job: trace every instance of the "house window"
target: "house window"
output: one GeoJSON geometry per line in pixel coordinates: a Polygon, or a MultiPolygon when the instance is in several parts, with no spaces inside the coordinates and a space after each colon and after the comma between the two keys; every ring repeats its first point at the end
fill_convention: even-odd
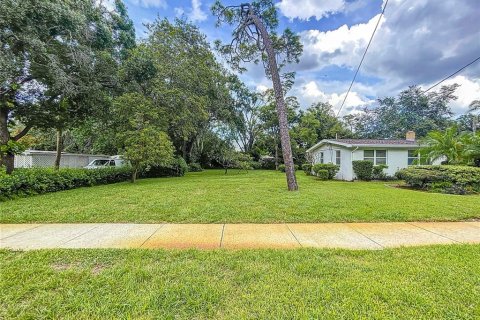
{"type": "Polygon", "coordinates": [[[364,160],[373,161],[371,162],[375,163],[375,151],[373,150],[364,150],[364,160]]]}
{"type": "Polygon", "coordinates": [[[383,165],[387,164],[387,151],[385,150],[375,150],[375,164],[378,165],[383,165]]]}
{"type": "Polygon", "coordinates": [[[387,151],[385,150],[364,150],[364,160],[372,161],[375,165],[387,164],[387,151]]]}
{"type": "Polygon", "coordinates": [[[323,164],[324,162],[324,153],[322,152],[320,152],[320,163],[323,164]]]}
{"type": "Polygon", "coordinates": [[[417,150],[408,150],[408,165],[415,165],[419,164],[419,155],[417,155],[417,150]]]}
{"type": "Polygon", "coordinates": [[[336,165],[340,165],[341,163],[341,152],[340,150],[336,150],[336,165]]]}

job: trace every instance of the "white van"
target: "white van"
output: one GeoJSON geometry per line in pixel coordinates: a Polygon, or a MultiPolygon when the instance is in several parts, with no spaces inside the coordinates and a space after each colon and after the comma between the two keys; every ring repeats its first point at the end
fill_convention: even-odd
{"type": "Polygon", "coordinates": [[[92,160],[86,167],[83,168],[90,169],[106,168],[111,167],[123,167],[128,165],[129,163],[121,158],[121,156],[116,155],[118,156],[112,156],[111,159],[96,159],[92,160]]]}

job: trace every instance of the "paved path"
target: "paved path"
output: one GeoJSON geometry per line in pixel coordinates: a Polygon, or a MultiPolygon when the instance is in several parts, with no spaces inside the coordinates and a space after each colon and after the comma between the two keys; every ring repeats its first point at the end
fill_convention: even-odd
{"type": "Polygon", "coordinates": [[[411,246],[433,244],[480,243],[480,222],[400,222],[398,223],[332,223],[298,224],[128,224],[122,223],[68,224],[0,224],[0,248],[23,249],[62,248],[195,248],[206,249],[225,248],[229,249],[252,248],[293,248],[306,247],[362,249],[380,249],[388,247],[411,246]]]}

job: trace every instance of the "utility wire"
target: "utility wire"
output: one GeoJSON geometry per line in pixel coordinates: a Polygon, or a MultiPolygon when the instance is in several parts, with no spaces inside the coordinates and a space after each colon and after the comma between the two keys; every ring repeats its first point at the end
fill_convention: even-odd
{"type": "Polygon", "coordinates": [[[382,17],[388,4],[388,0],[386,0],[385,4],[379,17],[373,32],[371,36],[367,46],[359,64],[357,68],[354,76],[347,92],[339,110],[337,114],[337,118],[338,117],[345,103],[351,89],[356,79],[358,73],[363,63],[364,59],[373,39],[382,17]]]}
{"type": "Polygon", "coordinates": [[[480,60],[480,56],[466,65],[459,69],[455,72],[444,78],[424,91],[423,93],[425,93],[429,91],[443,82],[448,79],[452,77],[460,72],[469,66],[473,64],[479,60],[480,60]]]}

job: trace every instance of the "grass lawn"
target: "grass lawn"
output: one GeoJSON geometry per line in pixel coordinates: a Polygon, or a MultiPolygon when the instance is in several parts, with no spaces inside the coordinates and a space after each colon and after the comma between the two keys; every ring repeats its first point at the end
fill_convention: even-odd
{"type": "Polygon", "coordinates": [[[108,319],[121,318],[163,319],[246,318],[278,319],[282,318],[381,319],[480,319],[480,245],[451,245],[369,251],[324,250],[305,249],[280,251],[271,250],[235,251],[202,251],[126,250],[49,250],[24,252],[0,251],[0,319],[24,318],[108,319]]]}
{"type": "Polygon", "coordinates": [[[429,193],[395,188],[387,186],[382,182],[360,182],[322,181],[298,171],[300,192],[287,192],[284,174],[272,171],[255,171],[239,173],[235,170],[225,176],[221,170],[211,170],[199,173],[190,173],[181,178],[167,178],[139,180],[137,184],[125,183],[84,188],[12,200],[0,203],[0,223],[45,222],[130,222],[229,223],[252,222],[262,223],[285,222],[339,222],[372,221],[459,220],[480,217],[480,196],[463,196],[429,193]]]}

